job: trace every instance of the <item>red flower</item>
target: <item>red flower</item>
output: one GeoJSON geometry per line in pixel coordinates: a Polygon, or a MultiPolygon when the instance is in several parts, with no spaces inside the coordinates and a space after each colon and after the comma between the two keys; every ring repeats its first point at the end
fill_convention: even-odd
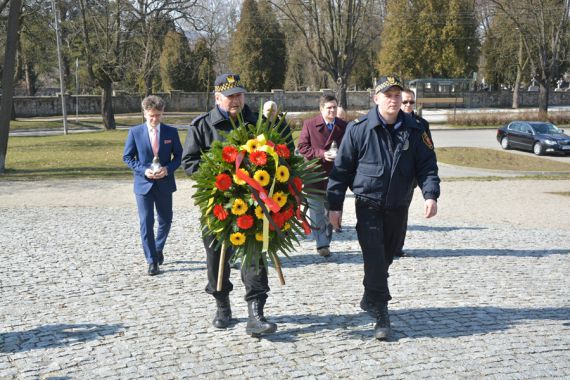
{"type": "Polygon", "coordinates": [[[247,214],[241,216],[237,218],[237,226],[241,229],[246,230],[252,227],[254,223],[254,220],[252,216],[247,214]]]}
{"type": "Polygon", "coordinates": [[[267,162],[267,156],[265,152],[261,151],[252,151],[254,152],[250,153],[249,158],[251,162],[252,163],[257,166],[264,166],[267,162]]]}
{"type": "Polygon", "coordinates": [[[287,159],[291,158],[290,157],[290,151],[288,147],[284,144],[278,144],[277,146],[276,144],[275,150],[278,156],[287,159]]]}
{"type": "Polygon", "coordinates": [[[302,180],[298,177],[294,177],[293,182],[295,186],[299,193],[300,192],[301,192],[303,185],[302,180]]]}
{"type": "Polygon", "coordinates": [[[218,204],[217,203],[214,207],[213,212],[214,216],[219,220],[223,221],[224,220],[229,216],[228,212],[224,209],[222,205],[218,204]]]}
{"type": "Polygon", "coordinates": [[[223,148],[222,153],[222,159],[227,162],[229,163],[233,163],[235,161],[238,154],[238,149],[233,146],[228,145],[223,148]]]}
{"type": "Polygon", "coordinates": [[[283,214],[285,221],[286,221],[292,218],[294,214],[292,207],[289,207],[288,209],[283,212],[283,214]]]}
{"type": "Polygon", "coordinates": [[[224,191],[229,189],[231,187],[232,181],[231,177],[224,173],[220,174],[216,176],[216,181],[215,185],[220,191],[224,191]]]}
{"type": "MultiPolygon", "coordinates": [[[[279,229],[281,229],[286,221],[286,220],[283,214],[278,212],[279,213],[272,213],[271,216],[273,220],[279,229]]],[[[270,223],[270,230],[274,230],[273,226],[270,223]]]]}

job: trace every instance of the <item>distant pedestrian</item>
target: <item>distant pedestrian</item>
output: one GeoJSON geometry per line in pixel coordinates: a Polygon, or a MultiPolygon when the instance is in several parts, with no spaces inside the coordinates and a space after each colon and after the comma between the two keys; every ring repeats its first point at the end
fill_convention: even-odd
{"type": "Polygon", "coordinates": [[[381,77],[375,88],[374,101],[376,105],[366,115],[351,122],[348,126],[329,177],[327,193],[330,209],[329,215],[332,226],[338,226],[347,189],[350,187],[355,196],[355,205],[357,222],[356,229],[364,260],[364,294],[359,305],[376,319],[374,335],[379,340],[389,339],[390,323],[387,301],[392,300],[388,286],[388,271],[396,251],[400,246],[402,227],[410,200],[408,196],[415,179],[419,183],[425,199],[424,216],[429,219],[437,214],[437,202],[440,192],[437,162],[431,139],[415,119],[401,110],[403,84],[398,77],[381,77]]]}
{"type": "MultiPolygon", "coordinates": [[[[410,89],[407,88],[402,91],[402,103],[401,110],[410,115],[413,116],[418,124],[425,129],[430,139],[432,139],[428,121],[418,115],[415,111],[415,106],[416,104],[415,93],[410,89]]],[[[403,249],[407,232],[409,209],[406,213],[405,222],[403,227],[401,243],[401,247],[393,254],[397,257],[404,257],[407,255],[403,249]]],[[[414,185],[411,190],[409,194],[410,204],[413,197],[414,190],[417,185],[417,181],[414,181],[414,185]]]]}
{"type": "Polygon", "coordinates": [[[177,129],[161,123],[161,119],[165,108],[165,102],[160,97],[151,95],[142,100],[142,109],[146,123],[131,128],[126,141],[123,154],[123,161],[132,169],[134,177],[134,187],[140,223],[140,231],[144,254],[148,265],[148,274],[152,276],[160,273],[159,267],[164,261],[164,248],[171,226],[173,215],[173,192],[177,190],[174,173],[181,163],[182,148],[177,129]],[[155,207],[157,213],[158,229],[155,237],[154,228],[154,211],[155,207]]]}
{"type": "MultiPolygon", "coordinates": [[[[337,99],[331,95],[325,95],[320,98],[320,114],[304,122],[298,141],[298,147],[300,154],[309,160],[318,159],[320,167],[327,175],[331,172],[338,147],[342,141],[347,123],[343,120],[337,117],[337,99]]],[[[330,256],[330,243],[332,239],[332,227],[328,219],[328,204],[324,195],[321,199],[308,198],[309,206],[309,213],[313,229],[312,234],[315,239],[317,251],[320,256],[326,257],[330,256]]],[[[316,184],[310,185],[322,190],[326,190],[328,181],[326,179],[316,184]]]]}

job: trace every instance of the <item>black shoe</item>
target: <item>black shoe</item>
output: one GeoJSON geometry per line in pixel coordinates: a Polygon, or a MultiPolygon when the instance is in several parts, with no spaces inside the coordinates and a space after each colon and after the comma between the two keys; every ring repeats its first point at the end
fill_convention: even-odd
{"type": "Polygon", "coordinates": [[[158,251],[157,253],[157,257],[158,263],[159,265],[163,265],[164,259],[163,251],[158,251]]]}
{"type": "Polygon", "coordinates": [[[148,274],[151,276],[158,275],[159,273],[159,267],[157,263],[151,263],[153,264],[149,264],[148,270],[148,274]]]}
{"type": "Polygon", "coordinates": [[[223,329],[227,328],[230,324],[232,317],[232,315],[230,303],[229,296],[224,297],[216,300],[217,310],[213,322],[213,326],[219,329],[223,329]]]}
{"type": "Polygon", "coordinates": [[[248,319],[246,327],[246,333],[254,337],[258,337],[265,334],[269,334],[274,333],[277,329],[277,324],[267,321],[263,313],[263,309],[265,304],[265,300],[253,300],[248,302],[248,319]]]}
{"type": "Polygon", "coordinates": [[[387,302],[384,302],[375,310],[376,314],[376,323],[374,329],[374,335],[376,339],[381,340],[387,340],[389,337],[391,331],[389,315],[388,311],[387,302]]]}

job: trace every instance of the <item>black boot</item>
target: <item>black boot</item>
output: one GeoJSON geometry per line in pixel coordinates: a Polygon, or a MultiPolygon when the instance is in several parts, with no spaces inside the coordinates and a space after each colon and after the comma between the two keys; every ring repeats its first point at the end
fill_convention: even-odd
{"type": "Polygon", "coordinates": [[[252,336],[259,336],[265,334],[271,334],[277,330],[277,325],[274,323],[268,322],[264,316],[263,309],[265,304],[265,300],[253,300],[248,302],[248,321],[246,327],[246,333],[252,336]]]}
{"type": "Polygon", "coordinates": [[[224,296],[226,297],[220,299],[216,298],[217,310],[213,322],[213,326],[220,329],[224,329],[228,327],[230,323],[232,316],[231,308],[230,303],[229,296],[224,296]]]}
{"type": "Polygon", "coordinates": [[[376,323],[374,329],[374,335],[376,339],[381,340],[387,340],[389,337],[391,329],[390,326],[390,322],[388,310],[387,302],[383,302],[375,308],[376,318],[376,323]]]}

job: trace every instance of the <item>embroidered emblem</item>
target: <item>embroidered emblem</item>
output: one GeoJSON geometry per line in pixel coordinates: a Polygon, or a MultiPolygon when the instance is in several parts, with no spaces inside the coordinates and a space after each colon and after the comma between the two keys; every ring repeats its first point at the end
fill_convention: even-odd
{"type": "Polygon", "coordinates": [[[433,143],[427,133],[427,132],[424,131],[422,135],[422,139],[424,143],[430,150],[434,150],[434,148],[433,143]]]}
{"type": "Polygon", "coordinates": [[[172,140],[164,140],[164,144],[171,144],[172,142],[172,140]]]}

